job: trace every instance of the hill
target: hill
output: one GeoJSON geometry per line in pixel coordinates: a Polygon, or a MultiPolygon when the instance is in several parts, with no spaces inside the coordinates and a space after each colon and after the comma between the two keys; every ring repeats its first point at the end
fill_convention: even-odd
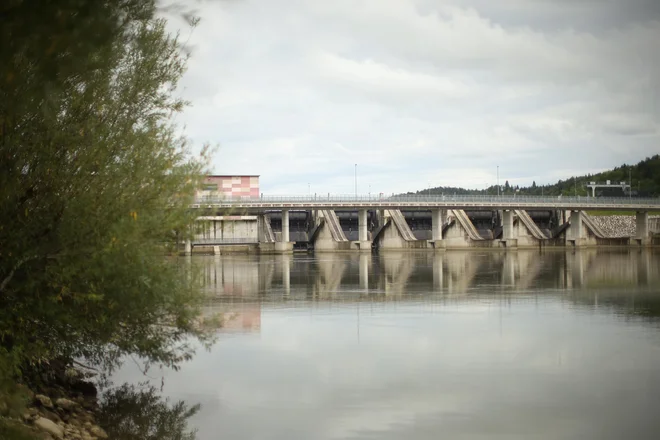
{"type": "MultiPolygon", "coordinates": [[[[632,177],[632,197],[660,197],[660,155],[655,155],[641,161],[635,165],[624,164],[611,170],[595,174],[588,174],[564,180],[560,180],[554,184],[536,186],[535,181],[528,187],[511,186],[508,181],[500,185],[500,194],[535,195],[564,195],[568,196],[577,195],[584,196],[591,194],[591,190],[585,186],[591,181],[602,182],[609,180],[613,182],[628,182],[632,177]]],[[[494,185],[486,189],[480,190],[457,187],[441,187],[429,188],[415,192],[410,192],[407,194],[418,194],[447,195],[451,194],[464,195],[496,195],[498,186],[494,185]]],[[[621,189],[599,189],[596,196],[619,196],[630,195],[627,191],[625,194],[621,189]]]]}

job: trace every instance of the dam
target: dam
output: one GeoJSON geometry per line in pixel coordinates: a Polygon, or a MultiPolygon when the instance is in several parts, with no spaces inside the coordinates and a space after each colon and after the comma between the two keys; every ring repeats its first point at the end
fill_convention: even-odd
{"type": "Polygon", "coordinates": [[[183,252],[225,253],[232,252],[286,253],[295,251],[336,252],[362,252],[415,249],[444,250],[478,248],[510,249],[554,247],[629,246],[660,246],[656,219],[648,216],[660,212],[660,199],[546,196],[457,196],[411,195],[386,197],[380,196],[250,196],[198,196],[191,208],[199,213],[194,239],[184,243],[183,252]],[[614,213],[624,211],[635,212],[635,234],[627,237],[611,236],[603,230],[589,213],[594,210],[614,213]]]}

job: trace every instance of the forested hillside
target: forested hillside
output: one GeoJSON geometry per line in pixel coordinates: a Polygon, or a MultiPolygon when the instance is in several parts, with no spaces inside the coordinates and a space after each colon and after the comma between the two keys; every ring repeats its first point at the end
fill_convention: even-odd
{"type": "MultiPolygon", "coordinates": [[[[624,164],[611,170],[595,174],[589,174],[558,181],[557,183],[548,185],[538,185],[534,182],[528,187],[511,186],[506,179],[500,186],[500,194],[535,195],[578,195],[585,196],[592,191],[585,186],[591,181],[602,182],[609,180],[613,182],[628,182],[632,179],[632,197],[660,197],[660,155],[655,155],[641,161],[635,165],[624,164]]],[[[439,187],[421,190],[411,194],[445,194],[496,195],[498,186],[494,185],[486,189],[479,190],[456,187],[439,187]]],[[[617,196],[630,195],[619,189],[603,190],[599,189],[596,195],[605,196],[617,196]]]]}

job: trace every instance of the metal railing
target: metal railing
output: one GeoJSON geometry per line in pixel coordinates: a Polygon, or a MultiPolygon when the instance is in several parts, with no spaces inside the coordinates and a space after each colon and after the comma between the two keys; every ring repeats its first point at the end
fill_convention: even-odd
{"type": "Polygon", "coordinates": [[[370,195],[329,195],[266,196],[256,197],[222,197],[208,196],[198,197],[194,203],[202,205],[231,205],[244,206],[268,204],[291,204],[300,205],[309,204],[310,206],[327,204],[366,205],[390,205],[400,203],[408,205],[417,203],[421,205],[434,204],[442,205],[461,204],[469,205],[482,204],[486,206],[499,205],[524,206],[534,205],[545,206],[575,205],[595,207],[617,205],[624,206],[651,206],[660,208],[660,198],[597,197],[581,196],[543,196],[521,195],[401,195],[390,196],[370,195]]]}

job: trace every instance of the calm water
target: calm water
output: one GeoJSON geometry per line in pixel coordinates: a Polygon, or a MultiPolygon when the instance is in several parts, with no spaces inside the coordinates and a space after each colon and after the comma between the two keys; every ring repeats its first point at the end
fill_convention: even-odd
{"type": "MultiPolygon", "coordinates": [[[[640,251],[522,252],[502,253],[433,253],[364,255],[192,257],[193,263],[203,266],[209,295],[205,314],[222,314],[224,324],[211,351],[202,351],[179,372],[153,372],[155,376],[165,375],[165,395],[204,405],[193,421],[201,440],[244,439],[659,439],[660,429],[660,254],[640,251]]],[[[129,363],[116,380],[141,380],[129,363]]]]}

